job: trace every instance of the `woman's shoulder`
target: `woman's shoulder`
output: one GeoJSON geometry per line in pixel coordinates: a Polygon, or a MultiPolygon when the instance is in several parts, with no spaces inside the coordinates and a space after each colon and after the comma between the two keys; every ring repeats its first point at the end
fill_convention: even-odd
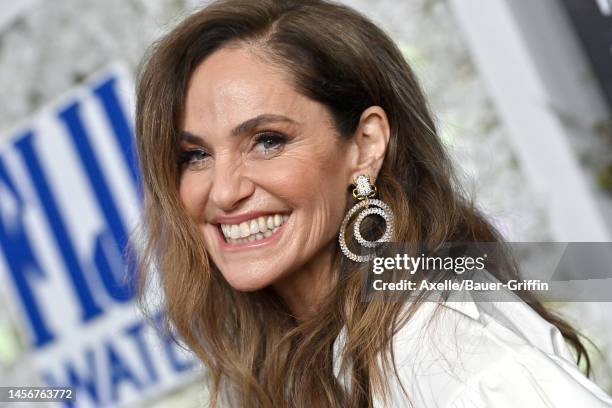
{"type": "Polygon", "coordinates": [[[557,407],[567,406],[612,407],[612,399],[579,371],[559,330],[539,316],[533,309],[523,302],[475,302],[466,299],[441,303],[424,302],[411,319],[401,327],[394,337],[393,353],[398,375],[391,379],[391,406],[405,406],[407,400],[402,391],[402,386],[415,407],[449,407],[534,406],[557,407]]]}

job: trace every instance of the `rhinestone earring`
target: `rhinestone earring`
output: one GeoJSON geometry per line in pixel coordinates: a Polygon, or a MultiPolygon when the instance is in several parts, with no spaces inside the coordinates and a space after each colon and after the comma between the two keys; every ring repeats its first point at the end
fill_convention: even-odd
{"type": "Polygon", "coordinates": [[[354,225],[354,236],[358,243],[367,248],[376,248],[385,242],[389,242],[393,233],[393,229],[394,215],[390,207],[382,201],[374,198],[377,192],[376,186],[372,185],[368,176],[364,174],[360,174],[354,180],[354,184],[353,195],[359,202],[350,209],[344,218],[340,228],[339,237],[340,247],[345,256],[356,262],[369,262],[375,254],[357,255],[348,249],[345,236],[346,232],[346,228],[352,216],[362,209],[357,216],[354,225]],[[369,215],[377,215],[383,218],[385,222],[385,231],[381,237],[375,241],[369,241],[363,238],[361,234],[360,228],[362,221],[369,215]]]}

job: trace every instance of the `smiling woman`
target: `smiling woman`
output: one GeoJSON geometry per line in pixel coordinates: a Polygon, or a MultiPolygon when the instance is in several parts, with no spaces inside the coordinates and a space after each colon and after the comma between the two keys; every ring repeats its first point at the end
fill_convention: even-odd
{"type": "MultiPolygon", "coordinates": [[[[534,300],[483,307],[473,302],[427,302],[421,296],[410,302],[364,302],[360,294],[367,257],[353,253],[358,243],[370,248],[388,240],[436,245],[447,242],[499,242],[502,238],[461,193],[415,77],[395,45],[378,27],[350,8],[322,0],[219,0],[190,16],[155,45],[143,66],[137,92],[137,139],[144,184],[146,245],[140,256],[144,297],[148,272],[159,271],[169,322],[208,369],[212,406],[270,407],[473,406],[510,406],[518,394],[522,406],[608,406],[610,399],[578,371],[563,337],[588,364],[588,356],[574,329],[534,300]],[[352,220],[357,209],[366,210],[352,220]]],[[[517,276],[514,268],[490,271],[505,281],[517,276]]]]}
{"type": "MultiPolygon", "coordinates": [[[[275,285],[283,299],[299,313],[307,305],[315,305],[317,299],[296,299],[295,295],[304,292],[295,279],[299,275],[322,282],[331,280],[329,262],[334,251],[338,224],[344,213],[347,181],[351,176],[350,161],[355,155],[349,140],[340,137],[325,106],[297,92],[285,74],[270,64],[252,47],[235,44],[217,50],[196,67],[188,82],[181,127],[183,136],[180,147],[183,164],[181,169],[179,195],[187,213],[200,229],[209,256],[231,286],[237,290],[251,291],[275,285]]],[[[386,120],[381,109],[371,109],[367,120],[371,125],[386,120]]],[[[385,143],[381,142],[377,154],[382,158],[385,143]]],[[[303,293],[308,297],[323,294],[303,293]]]]}

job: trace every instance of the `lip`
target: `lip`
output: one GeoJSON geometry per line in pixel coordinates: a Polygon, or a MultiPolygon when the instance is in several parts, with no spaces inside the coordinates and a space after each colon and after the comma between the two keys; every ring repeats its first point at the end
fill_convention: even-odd
{"type": "MultiPolygon", "coordinates": [[[[289,218],[271,235],[260,240],[257,240],[240,244],[227,243],[219,225],[214,225],[216,232],[219,245],[223,251],[232,252],[258,248],[269,245],[278,240],[284,231],[285,227],[292,218],[292,214],[289,212],[289,218]]],[[[235,216],[232,220],[232,222],[226,222],[231,217],[218,217],[219,219],[223,219],[222,223],[237,223],[261,216],[273,214],[282,214],[278,212],[261,212],[255,217],[247,218],[243,217],[248,214],[235,216]],[[242,221],[234,221],[237,219],[241,219],[242,216],[242,221]]],[[[248,213],[252,215],[256,213],[248,213]]]]}

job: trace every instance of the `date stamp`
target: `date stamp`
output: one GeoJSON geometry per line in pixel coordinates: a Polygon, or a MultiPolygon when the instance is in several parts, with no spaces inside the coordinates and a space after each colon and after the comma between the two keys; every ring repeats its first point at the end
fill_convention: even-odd
{"type": "Polygon", "coordinates": [[[0,387],[0,402],[64,402],[75,401],[75,392],[74,388],[50,387],[0,387]]]}

